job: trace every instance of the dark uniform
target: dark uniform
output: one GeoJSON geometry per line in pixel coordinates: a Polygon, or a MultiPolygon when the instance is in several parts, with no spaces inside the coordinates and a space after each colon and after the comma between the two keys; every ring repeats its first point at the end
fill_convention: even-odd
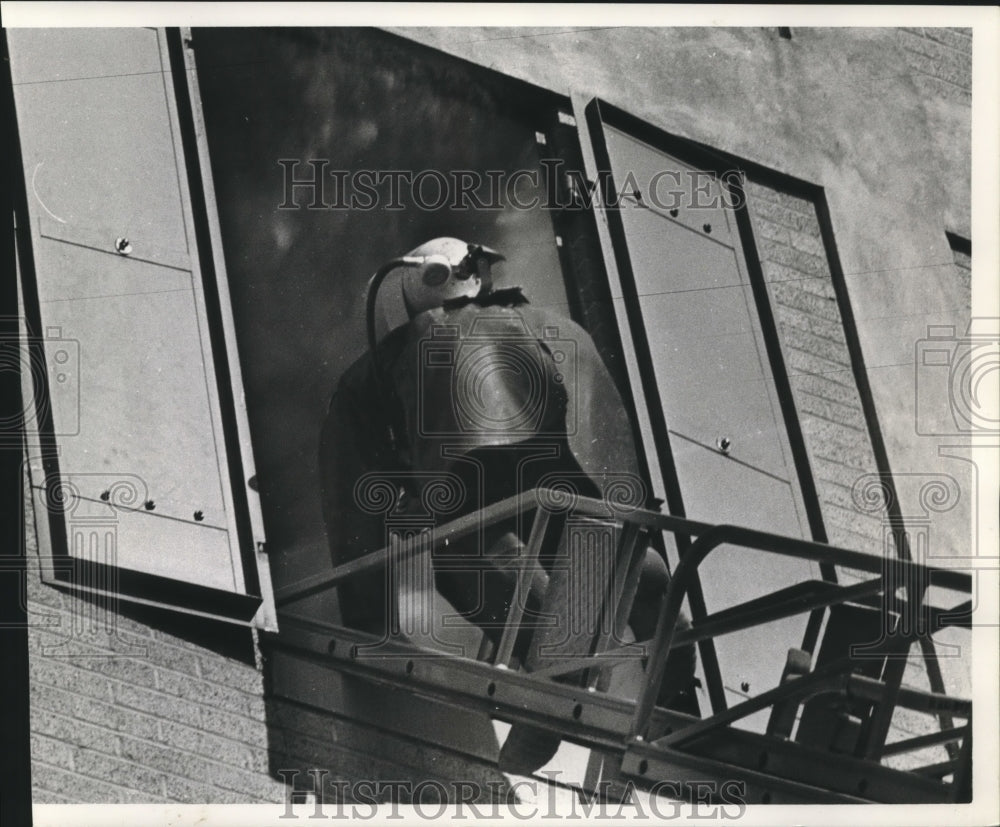
{"type": "MultiPolygon", "coordinates": [[[[517,289],[428,309],[388,335],[377,347],[378,372],[371,353],[366,353],[343,374],[323,427],[320,450],[324,515],[334,566],[387,546],[386,513],[427,510],[426,487],[446,476],[457,492],[439,521],[444,522],[520,492],[541,486],[566,490],[628,508],[649,506],[624,405],[588,334],[573,322],[529,305],[517,289]],[[397,490],[380,515],[359,502],[358,480],[374,472],[384,474],[397,490]]],[[[495,567],[486,572],[439,565],[434,576],[438,591],[495,644],[499,640],[516,576],[502,561],[515,558],[526,540],[526,528],[513,519],[444,550],[453,557],[489,555],[495,567]]],[[[573,598],[567,594],[576,562],[564,542],[541,559],[531,581],[527,609],[559,617],[557,628],[538,628],[530,652],[525,645],[530,633],[521,636],[514,655],[525,669],[542,667],[538,644],[548,643],[548,653],[581,654],[591,651],[596,629],[576,621],[574,634],[566,635],[573,598]]],[[[340,608],[347,624],[381,635],[387,630],[389,579],[383,569],[340,585],[340,608]]],[[[669,574],[661,555],[648,550],[631,623],[637,640],[650,638],[669,574]]],[[[514,727],[505,747],[508,771],[531,772],[549,759],[559,738],[527,727],[514,727]]],[[[693,672],[693,647],[685,656],[686,681],[693,672]]]]}

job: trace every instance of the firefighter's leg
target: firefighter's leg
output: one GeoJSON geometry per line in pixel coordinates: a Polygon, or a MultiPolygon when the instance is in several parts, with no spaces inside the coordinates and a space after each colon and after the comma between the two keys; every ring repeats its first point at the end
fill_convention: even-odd
{"type": "MultiPolygon", "coordinates": [[[[538,615],[534,618],[530,644],[524,663],[525,668],[530,671],[558,663],[560,659],[590,654],[602,624],[607,622],[609,608],[606,603],[619,531],[611,522],[587,519],[566,527],[561,534],[555,552],[544,560],[550,579],[538,615]]],[[[517,775],[530,775],[553,758],[561,742],[560,735],[528,724],[515,723],[500,751],[499,766],[502,771],[517,775]]],[[[567,678],[567,682],[579,682],[582,676],[578,673],[567,678]]]]}
{"type": "MultiPolygon", "coordinates": [[[[502,526],[486,532],[484,539],[485,557],[491,564],[485,568],[469,566],[463,570],[461,561],[473,553],[471,548],[454,548],[455,558],[448,558],[448,565],[440,565],[435,574],[437,588],[462,615],[465,619],[479,627],[494,646],[500,641],[511,607],[518,577],[525,576],[527,589],[522,592],[521,602],[527,617],[531,617],[538,610],[548,585],[548,575],[537,561],[528,567],[524,558],[525,545],[510,526],[502,526]]],[[[523,660],[527,634],[519,634],[514,652],[517,661],[523,660]]]]}
{"type": "MultiPolygon", "coordinates": [[[[535,631],[525,663],[526,668],[532,670],[557,662],[560,657],[571,657],[591,652],[596,638],[613,609],[604,605],[603,599],[609,592],[599,578],[604,570],[599,549],[615,548],[616,530],[612,526],[594,524],[588,530],[591,543],[566,544],[565,537],[551,563],[548,589],[542,604],[541,619],[554,618],[556,623],[540,624],[535,631]],[[600,542],[601,531],[608,533],[609,544],[600,542]]],[[[559,749],[560,737],[553,733],[527,724],[514,724],[500,752],[499,765],[504,772],[519,775],[528,775],[548,763],[559,749]]],[[[665,563],[653,549],[647,549],[629,622],[636,640],[645,641],[652,639],[669,578],[665,563]]],[[[668,658],[664,681],[657,702],[664,707],[681,693],[691,688],[695,674],[695,646],[689,644],[673,650],[668,658]]],[[[678,630],[691,628],[687,618],[681,615],[676,626],[678,630]]]]}
{"type": "MultiPolygon", "coordinates": [[[[669,581],[669,576],[666,565],[658,553],[651,549],[647,549],[634,603],[629,618],[629,624],[638,642],[650,641],[655,633],[659,614],[669,581]]],[[[696,659],[696,649],[694,644],[688,644],[671,650],[667,660],[663,684],[658,695],[658,705],[666,706],[681,693],[690,690],[695,679],[696,659]]],[[[690,622],[682,612],[675,627],[675,633],[690,629],[690,622]]]]}

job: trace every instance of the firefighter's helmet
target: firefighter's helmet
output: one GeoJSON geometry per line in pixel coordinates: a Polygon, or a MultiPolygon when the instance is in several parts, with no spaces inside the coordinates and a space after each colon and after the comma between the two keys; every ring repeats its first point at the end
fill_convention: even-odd
{"type": "Polygon", "coordinates": [[[442,306],[447,301],[462,298],[475,298],[482,290],[489,292],[492,288],[490,268],[493,263],[504,260],[503,256],[494,250],[480,245],[470,244],[452,237],[441,237],[425,242],[406,255],[405,260],[414,261],[405,266],[402,281],[403,296],[407,312],[411,319],[426,310],[442,306]]]}

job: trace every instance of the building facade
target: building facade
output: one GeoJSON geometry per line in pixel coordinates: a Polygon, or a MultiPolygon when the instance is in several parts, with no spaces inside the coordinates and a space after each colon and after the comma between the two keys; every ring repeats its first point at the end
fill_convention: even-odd
{"type": "MultiPolygon", "coordinates": [[[[7,30],[26,197],[18,219],[21,307],[36,374],[25,398],[50,400],[27,431],[25,536],[29,626],[32,789],[35,803],[158,802],[285,804],[291,791],[355,780],[473,782],[478,800],[502,797],[513,781],[496,769],[499,730],[486,713],[372,679],[304,646],[310,622],[337,620],[333,589],[294,600],[296,586],[331,569],[316,485],[318,429],[339,375],[364,351],[364,285],[378,265],[436,235],[493,245],[508,258],[500,278],[587,329],[625,401],[648,485],[668,513],[712,524],[728,523],[882,556],[898,553],[900,525],[920,559],[970,556],[969,527],[977,517],[968,438],[980,424],[961,415],[947,365],[921,359],[931,344],[960,358],[971,334],[971,30],[954,28],[647,28],[534,30],[468,28],[7,30]]],[[[714,666],[701,660],[701,710],[738,703],[775,685],[802,627],[776,621],[765,636],[720,636],[714,666]]],[[[698,600],[713,611],[831,574],[829,564],[749,552],[705,564],[698,600]]],[[[923,658],[915,642],[902,681],[929,692],[970,695],[968,629],[947,628],[933,639],[955,657],[923,658]]],[[[569,787],[587,784],[589,753],[567,744],[555,765],[569,787]]],[[[891,743],[927,733],[927,716],[901,708],[889,722],[891,743]]],[[[938,743],[917,754],[883,758],[887,766],[925,765],[955,758],[938,743]]],[[[462,626],[413,635],[433,648],[462,644],[472,633],[462,626]]],[[[382,325],[398,324],[400,307],[384,305],[382,325]]],[[[838,583],[850,585],[860,577],[837,567],[838,583]]],[[[415,586],[413,600],[440,600],[415,586]]]]}

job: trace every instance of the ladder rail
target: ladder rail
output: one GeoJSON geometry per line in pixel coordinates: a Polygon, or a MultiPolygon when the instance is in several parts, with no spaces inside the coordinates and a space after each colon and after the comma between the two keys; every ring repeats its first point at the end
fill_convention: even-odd
{"type": "MultiPolygon", "coordinates": [[[[619,545],[615,569],[634,573],[635,540],[642,532],[663,531],[683,537],[691,544],[671,576],[652,640],[626,645],[597,634],[598,652],[569,657],[531,673],[506,669],[513,640],[522,621],[521,600],[512,600],[495,665],[387,638],[372,642],[365,634],[294,613],[292,604],[357,576],[470,535],[488,525],[514,519],[530,521],[530,537],[518,577],[522,592],[529,567],[535,566],[545,543],[558,541],[553,525],[565,531],[565,519],[550,522],[545,503],[557,500],[548,489],[532,489],[400,542],[356,559],[283,588],[276,595],[284,621],[279,639],[345,670],[419,691],[461,697],[499,718],[548,727],[565,738],[618,757],[622,773],[647,784],[656,782],[656,773],[687,761],[690,771],[716,761],[720,779],[740,777],[769,800],[914,800],[943,801],[956,798],[954,785],[941,780],[949,774],[967,785],[971,735],[969,723],[914,743],[942,743],[962,758],[932,772],[908,772],[883,766],[878,758],[837,755],[835,778],[824,775],[819,768],[832,754],[776,736],[735,730],[730,725],[757,710],[801,701],[822,692],[836,692],[891,707],[903,706],[940,717],[942,712],[971,720],[971,702],[938,693],[907,689],[891,692],[882,682],[853,674],[849,657],[789,680],[745,702],[703,718],[662,710],[656,703],[670,649],[850,601],[881,605],[888,612],[921,612],[930,625],[909,617],[906,630],[867,647],[866,654],[884,654],[923,633],[948,625],[962,626],[968,601],[948,610],[897,600],[890,586],[912,576],[952,591],[971,594],[974,580],[970,571],[938,568],[907,560],[891,560],[845,548],[729,525],[713,525],[639,508],[617,512],[606,502],[581,496],[573,501],[573,514],[621,523],[630,540],[619,545]],[[681,606],[705,558],[736,548],[746,548],[858,570],[876,576],[853,586],[798,584],[711,614],[684,632],[675,632],[681,606]],[[644,682],[635,700],[608,695],[606,680],[587,679],[584,684],[560,682],[566,675],[591,669],[590,676],[606,675],[610,667],[639,657],[645,646],[644,682]],[[759,755],[780,755],[780,769],[761,770],[759,755]],[[757,752],[742,747],[732,756],[733,744],[752,744],[757,752]]],[[[487,570],[494,565],[488,556],[456,557],[435,558],[434,567],[487,570]]],[[[621,621],[631,588],[611,588],[603,614],[621,621]]]]}

